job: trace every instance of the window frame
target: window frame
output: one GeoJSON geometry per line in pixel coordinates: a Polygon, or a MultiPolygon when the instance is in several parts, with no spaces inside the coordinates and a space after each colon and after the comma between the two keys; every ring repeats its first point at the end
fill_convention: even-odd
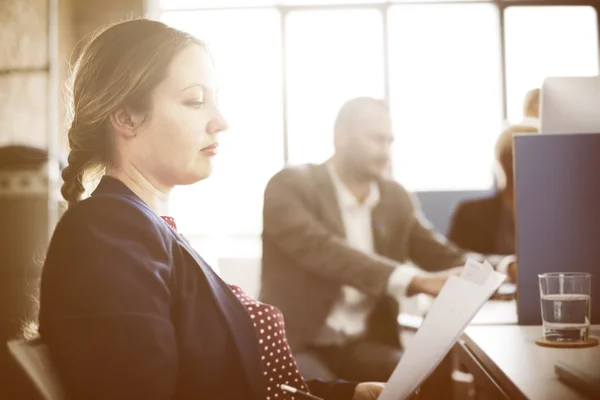
{"type": "MultiPolygon", "coordinates": [[[[409,4],[426,4],[430,5],[449,4],[466,4],[489,3],[493,4],[498,8],[500,49],[502,101],[502,115],[505,120],[508,113],[507,100],[505,25],[505,10],[510,7],[531,6],[591,6],[596,10],[600,44],[600,13],[598,0],[445,0],[389,0],[381,3],[366,2],[362,3],[338,4],[278,5],[218,7],[197,7],[181,9],[160,9],[160,4],[158,13],[153,11],[154,16],[166,11],[171,12],[197,10],[232,10],[266,8],[275,9],[281,13],[281,24],[280,28],[282,51],[282,86],[283,94],[282,111],[283,155],[284,165],[289,165],[289,144],[287,124],[288,115],[286,73],[286,20],[287,14],[295,11],[336,9],[367,8],[379,10],[382,14],[382,32],[384,55],[384,69],[383,80],[385,101],[389,102],[390,97],[389,88],[389,50],[388,9],[393,6],[409,4]]],[[[155,6],[152,10],[156,10],[155,6]]]]}
{"type": "MultiPolygon", "coordinates": [[[[499,8],[501,36],[501,56],[502,90],[503,98],[502,102],[503,106],[503,119],[508,120],[508,100],[507,77],[506,45],[505,24],[505,13],[507,9],[517,7],[545,7],[552,6],[556,7],[583,6],[588,6],[593,8],[596,13],[596,18],[598,41],[600,45],[600,0],[493,0],[499,8]]],[[[598,50],[598,64],[600,69],[600,46],[598,50]]]]}
{"type": "MultiPolygon", "coordinates": [[[[506,120],[508,115],[506,49],[505,30],[505,12],[509,7],[582,6],[591,6],[596,12],[598,35],[600,44],[600,0],[389,0],[378,3],[368,2],[344,4],[323,4],[289,5],[280,4],[253,6],[209,7],[196,6],[188,8],[161,8],[158,0],[147,0],[147,8],[150,17],[159,19],[162,12],[168,12],[224,10],[241,10],[267,8],[277,10],[281,15],[280,21],[281,49],[280,54],[282,58],[281,64],[282,110],[281,131],[283,135],[282,142],[282,149],[284,165],[290,165],[289,148],[288,115],[288,102],[286,51],[287,45],[286,18],[289,13],[297,11],[341,9],[376,9],[382,13],[381,33],[383,42],[383,74],[384,100],[389,103],[390,99],[389,42],[389,30],[388,11],[390,7],[406,5],[477,4],[485,3],[495,5],[498,10],[498,35],[500,54],[500,66],[502,118],[506,120]]],[[[254,235],[241,234],[237,232],[231,232],[226,235],[232,238],[249,238],[254,235]]],[[[600,68],[600,47],[598,60],[600,68]]]]}

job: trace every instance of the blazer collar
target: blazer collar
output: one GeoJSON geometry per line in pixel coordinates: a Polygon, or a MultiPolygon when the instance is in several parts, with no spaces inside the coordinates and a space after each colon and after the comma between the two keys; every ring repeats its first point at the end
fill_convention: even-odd
{"type": "MultiPolygon", "coordinates": [[[[323,218],[339,237],[346,237],[345,229],[342,218],[341,211],[334,184],[332,177],[329,171],[327,161],[326,163],[315,165],[313,170],[314,180],[319,191],[317,191],[323,211],[323,218]]],[[[375,183],[378,190],[378,202],[374,206],[372,210],[372,227],[375,250],[379,253],[385,248],[390,231],[389,223],[390,219],[390,210],[389,205],[390,199],[382,180],[377,180],[375,183]]]]}
{"type": "Polygon", "coordinates": [[[372,210],[380,201],[380,196],[379,187],[376,181],[371,182],[368,195],[361,205],[356,198],[351,192],[350,190],[340,178],[332,162],[327,162],[326,165],[328,171],[335,191],[339,206],[342,211],[350,209],[355,209],[359,207],[367,207],[372,210]]]}
{"type": "Polygon", "coordinates": [[[101,194],[116,195],[124,196],[130,199],[146,208],[150,209],[150,207],[138,196],[132,191],[120,180],[115,178],[108,175],[104,175],[100,180],[97,186],[90,196],[93,196],[101,194]]]}
{"type": "Polygon", "coordinates": [[[323,209],[323,213],[322,217],[327,226],[334,231],[334,233],[341,237],[346,237],[345,229],[334,185],[326,163],[314,166],[313,173],[314,180],[316,184],[318,196],[320,197],[320,202],[323,209]]]}

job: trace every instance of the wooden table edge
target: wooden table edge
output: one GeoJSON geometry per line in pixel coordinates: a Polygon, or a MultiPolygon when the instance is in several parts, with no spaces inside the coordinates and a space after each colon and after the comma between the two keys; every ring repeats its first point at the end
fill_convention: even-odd
{"type": "Polygon", "coordinates": [[[488,374],[490,374],[500,388],[509,396],[511,400],[528,400],[528,398],[512,381],[491,359],[469,336],[466,330],[461,336],[461,340],[463,340],[465,346],[472,354],[487,370],[488,374]]]}

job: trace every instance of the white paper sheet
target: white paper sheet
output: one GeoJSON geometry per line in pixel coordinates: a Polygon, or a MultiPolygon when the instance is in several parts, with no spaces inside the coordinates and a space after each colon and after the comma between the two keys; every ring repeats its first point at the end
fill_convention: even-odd
{"type": "Polygon", "coordinates": [[[461,276],[451,276],[447,281],[431,307],[421,326],[407,348],[380,396],[378,400],[403,400],[408,398],[431,373],[443,359],[453,346],[469,323],[485,303],[505,280],[506,276],[495,271],[488,262],[480,263],[473,260],[468,260],[461,276]]]}

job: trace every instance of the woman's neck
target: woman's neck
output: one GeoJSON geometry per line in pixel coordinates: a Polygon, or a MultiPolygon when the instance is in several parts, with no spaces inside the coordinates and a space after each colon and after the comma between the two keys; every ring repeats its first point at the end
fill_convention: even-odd
{"type": "Polygon", "coordinates": [[[167,215],[168,211],[168,207],[169,193],[172,188],[166,187],[160,187],[157,183],[153,182],[133,166],[129,165],[124,167],[114,167],[107,170],[107,175],[120,180],[133,192],[139,197],[159,216],[167,215]]]}

